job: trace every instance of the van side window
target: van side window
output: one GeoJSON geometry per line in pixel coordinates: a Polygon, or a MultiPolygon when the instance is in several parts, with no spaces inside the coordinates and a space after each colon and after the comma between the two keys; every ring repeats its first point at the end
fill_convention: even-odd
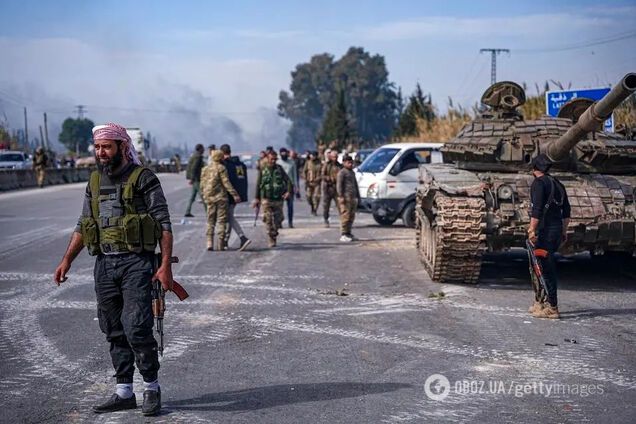
{"type": "Polygon", "coordinates": [[[390,173],[392,175],[397,175],[405,171],[412,169],[417,169],[420,164],[427,164],[431,163],[431,153],[430,149],[420,149],[418,150],[413,150],[409,151],[402,156],[397,162],[392,169],[390,173]]]}

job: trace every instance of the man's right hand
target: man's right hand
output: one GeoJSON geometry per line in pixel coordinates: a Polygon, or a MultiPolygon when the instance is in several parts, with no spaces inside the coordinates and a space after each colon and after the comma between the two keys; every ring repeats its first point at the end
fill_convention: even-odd
{"type": "Polygon", "coordinates": [[[193,184],[193,180],[188,180],[188,184],[192,186],[193,184]]]}
{"type": "Polygon", "coordinates": [[[58,266],[55,271],[54,275],[54,279],[55,283],[59,286],[59,285],[67,280],[66,274],[67,274],[71,267],[71,263],[64,259],[63,259],[58,266]]]}
{"type": "Polygon", "coordinates": [[[236,204],[241,203],[241,199],[240,196],[234,196],[234,200],[236,204]]]}
{"type": "Polygon", "coordinates": [[[253,204],[252,202],[252,207],[255,208],[259,207],[260,201],[259,199],[254,199],[253,204]]]}

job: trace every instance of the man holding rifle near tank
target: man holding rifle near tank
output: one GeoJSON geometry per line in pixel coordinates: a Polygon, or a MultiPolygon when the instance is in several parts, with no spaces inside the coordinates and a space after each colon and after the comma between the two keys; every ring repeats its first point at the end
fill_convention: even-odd
{"type": "Polygon", "coordinates": [[[531,199],[530,224],[528,231],[529,250],[531,265],[535,299],[530,311],[534,317],[556,319],[560,317],[557,304],[557,278],[554,254],[566,239],[567,229],[570,218],[570,206],[566,190],[562,183],[548,173],[552,163],[545,154],[540,154],[532,162],[532,172],[535,178],[531,186],[530,195],[531,199]]]}

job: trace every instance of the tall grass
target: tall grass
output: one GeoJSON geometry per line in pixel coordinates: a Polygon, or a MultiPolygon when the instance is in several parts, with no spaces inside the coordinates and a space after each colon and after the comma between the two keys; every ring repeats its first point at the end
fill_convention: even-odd
{"type": "MultiPolygon", "coordinates": [[[[433,120],[429,121],[421,118],[417,120],[418,136],[404,137],[395,141],[410,142],[416,141],[429,142],[444,142],[454,138],[464,125],[479,115],[479,106],[476,104],[469,110],[453,104],[452,99],[449,98],[449,104],[446,114],[442,115],[436,112],[433,120]]],[[[526,103],[520,108],[525,120],[532,120],[537,119],[546,114],[545,94],[549,87],[547,82],[542,90],[538,85],[535,86],[536,94],[528,96],[528,91],[524,84],[526,91],[526,103]]],[[[614,113],[615,128],[618,132],[623,128],[630,128],[636,131],[636,96],[632,95],[617,108],[614,113]]],[[[553,82],[556,86],[561,88],[561,84],[553,82]]]]}

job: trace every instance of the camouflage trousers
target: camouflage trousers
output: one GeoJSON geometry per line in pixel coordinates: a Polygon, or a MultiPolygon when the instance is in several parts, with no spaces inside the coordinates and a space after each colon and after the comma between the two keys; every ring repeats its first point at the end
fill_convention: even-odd
{"type": "Polygon", "coordinates": [[[319,184],[306,183],[305,189],[306,193],[306,197],[307,201],[311,208],[312,213],[316,213],[320,205],[321,193],[321,188],[319,184]]]}
{"type": "Polygon", "coordinates": [[[275,239],[278,234],[278,229],[281,228],[284,219],[283,210],[283,201],[276,201],[264,199],[261,202],[261,208],[263,216],[263,222],[265,223],[267,232],[270,237],[275,239]]]}
{"type": "Polygon", "coordinates": [[[39,167],[35,168],[36,174],[36,178],[38,186],[41,187],[44,185],[45,178],[46,176],[46,172],[45,168],[39,167]]]}
{"type": "Polygon", "coordinates": [[[333,200],[335,204],[337,204],[337,200],[336,185],[331,185],[323,184],[322,189],[322,194],[323,216],[325,220],[329,219],[331,203],[333,200]]]}
{"type": "Polygon", "coordinates": [[[216,232],[218,235],[219,243],[221,243],[225,236],[227,229],[228,201],[224,199],[213,201],[207,204],[207,230],[206,232],[207,240],[213,241],[216,227],[218,226],[218,231],[216,232]]]}
{"type": "Polygon", "coordinates": [[[358,199],[352,199],[341,197],[338,200],[338,205],[340,213],[341,227],[341,235],[350,235],[351,231],[355,218],[358,203],[358,199]]]}

